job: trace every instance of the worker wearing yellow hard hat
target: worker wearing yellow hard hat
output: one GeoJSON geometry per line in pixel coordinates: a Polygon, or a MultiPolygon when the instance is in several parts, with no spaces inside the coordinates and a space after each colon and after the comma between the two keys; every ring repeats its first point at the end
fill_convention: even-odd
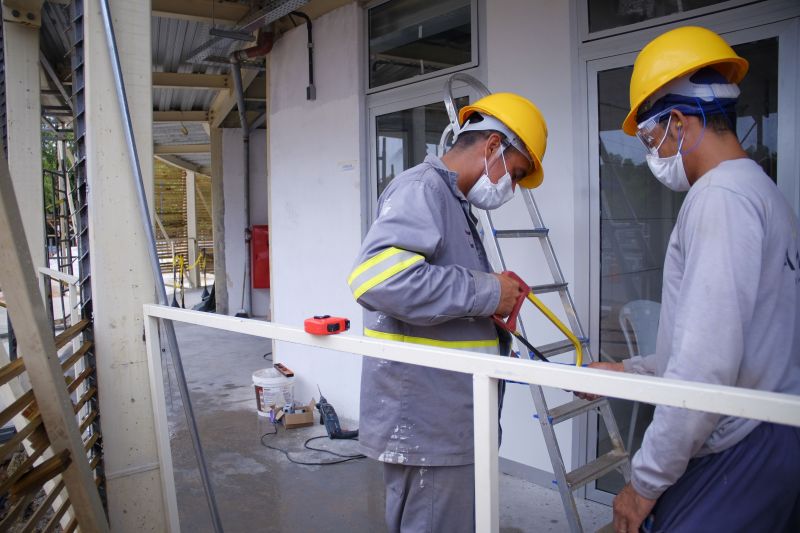
{"type": "MultiPolygon", "coordinates": [[[[800,224],[788,202],[759,164],[748,158],[737,137],[738,86],[749,66],[718,34],[702,27],[683,27],[666,32],[645,46],[635,61],[630,87],[630,110],[621,128],[628,134],[637,136],[644,145],[648,166],[659,181],[674,191],[687,191],[666,251],[656,353],[618,363],[594,363],[595,367],[694,381],[800,395],[800,224]]],[[[646,522],[650,531],[797,531],[800,510],[800,429],[791,427],[658,405],[639,450],[632,458],[631,481],[614,499],[614,529],[619,533],[634,533],[646,522]]]]}
{"type": "Polygon", "coordinates": [[[504,134],[507,141],[528,159],[531,164],[530,173],[519,180],[518,185],[527,188],[536,188],[543,182],[544,176],[542,161],[546,149],[547,135],[546,123],[537,107],[526,98],[512,93],[495,93],[487,96],[470,105],[464,106],[459,113],[459,120],[461,124],[461,132],[492,129],[489,123],[497,128],[497,131],[504,134]],[[481,124],[488,116],[489,120],[481,124]]]}
{"type": "MultiPolygon", "coordinates": [[[[433,155],[394,178],[379,197],[376,218],[363,241],[348,282],[354,298],[364,309],[364,335],[375,338],[507,356],[510,351],[510,337],[496,328],[491,315],[509,315],[521,291],[519,283],[510,276],[493,273],[469,206],[493,210],[511,199],[517,185],[533,188],[542,183],[547,131],[542,115],[531,101],[514,94],[498,92],[461,109],[458,134],[451,149],[440,158],[433,155]]],[[[474,531],[474,472],[472,378],[468,375],[365,357],[361,375],[360,448],[365,455],[382,463],[386,495],[386,518],[388,531],[474,531]],[[447,413],[447,424],[442,424],[441,413],[447,413]]]]}

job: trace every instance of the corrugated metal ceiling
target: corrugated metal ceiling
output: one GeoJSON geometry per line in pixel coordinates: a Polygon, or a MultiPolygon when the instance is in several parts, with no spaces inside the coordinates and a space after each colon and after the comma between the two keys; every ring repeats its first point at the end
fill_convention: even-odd
{"type": "MultiPolygon", "coordinates": [[[[229,74],[229,67],[225,64],[209,62],[189,62],[189,53],[209,41],[211,25],[207,23],[155,15],[152,19],[152,62],[154,72],[229,74]]],[[[69,6],[55,2],[44,2],[42,16],[41,49],[61,79],[69,79],[71,44],[69,40],[71,23],[69,6]]],[[[219,91],[204,89],[153,88],[153,111],[196,111],[209,109],[219,91]]],[[[195,123],[153,123],[153,139],[155,144],[205,144],[210,141],[202,125],[195,123]]],[[[351,0],[312,0],[304,10],[314,18],[351,0]]],[[[263,5],[268,9],[279,8],[294,8],[296,0],[267,0],[261,1],[239,0],[240,3],[252,6],[251,12],[256,11],[263,5]]],[[[224,39],[213,47],[213,55],[225,57],[234,49],[247,47],[253,43],[224,39]]],[[[210,154],[186,154],[179,157],[200,166],[210,165],[210,154]]],[[[265,102],[248,100],[247,105],[249,111],[264,111],[265,102]]],[[[235,108],[225,123],[226,127],[238,125],[235,108]]],[[[231,23],[217,21],[215,27],[230,29],[231,23]]],[[[307,3],[301,0],[298,5],[307,3]]]]}

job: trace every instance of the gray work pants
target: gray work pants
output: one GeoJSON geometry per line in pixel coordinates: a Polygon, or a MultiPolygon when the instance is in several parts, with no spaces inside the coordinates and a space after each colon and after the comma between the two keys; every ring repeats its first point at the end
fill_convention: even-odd
{"type": "Polygon", "coordinates": [[[469,533],[475,531],[474,518],[474,465],[430,467],[410,466],[384,463],[384,476],[386,488],[386,521],[389,533],[469,533]]]}

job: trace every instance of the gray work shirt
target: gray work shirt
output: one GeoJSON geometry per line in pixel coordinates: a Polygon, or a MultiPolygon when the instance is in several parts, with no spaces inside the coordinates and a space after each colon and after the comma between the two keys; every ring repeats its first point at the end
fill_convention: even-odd
{"type": "MultiPolygon", "coordinates": [[[[681,209],[669,243],[664,266],[662,303],[655,355],[625,360],[626,371],[670,378],[787,393],[800,394],[800,241],[797,218],[778,188],[756,163],[748,159],[727,160],[701,177],[690,189],[681,209]]],[[[650,499],[657,498],[683,474],[691,458],[720,452],[740,442],[758,425],[758,421],[658,405],[639,452],[632,459],[632,483],[637,492],[650,499]]]]}
{"type": "MultiPolygon", "coordinates": [[[[423,163],[403,172],[390,183],[379,199],[376,219],[365,238],[348,282],[355,297],[364,308],[364,334],[369,337],[497,354],[507,352],[508,338],[500,339],[490,316],[499,304],[500,286],[490,267],[466,199],[456,185],[457,174],[449,170],[438,157],[428,156],[423,163]]],[[[360,446],[367,456],[388,463],[423,466],[447,466],[473,463],[472,375],[365,357],[362,368],[360,419],[360,446]]]]}

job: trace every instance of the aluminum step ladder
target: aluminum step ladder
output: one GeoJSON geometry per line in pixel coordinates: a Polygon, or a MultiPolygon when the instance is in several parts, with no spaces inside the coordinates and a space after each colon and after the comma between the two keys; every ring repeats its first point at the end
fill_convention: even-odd
{"type": "MultiPolygon", "coordinates": [[[[575,533],[583,531],[573,493],[576,490],[614,470],[619,470],[627,483],[630,479],[630,461],[608,400],[604,398],[588,401],[576,398],[564,404],[552,407],[548,406],[542,386],[529,385],[536,412],[535,417],[540,423],[570,530],[575,533]],[[567,473],[555,432],[555,425],[568,421],[585,413],[595,413],[601,416],[613,445],[611,451],[567,473]]],[[[508,269],[499,241],[509,239],[535,239],[539,241],[551,275],[552,283],[530,287],[534,294],[558,293],[568,320],[569,328],[582,344],[585,363],[593,361],[588,340],[578,319],[576,309],[549,237],[549,230],[544,224],[540,212],[530,189],[520,188],[531,222],[531,228],[515,230],[499,230],[495,228],[490,212],[476,209],[483,243],[495,272],[508,269]]],[[[444,99],[450,122],[441,138],[440,149],[442,153],[448,146],[448,142],[459,129],[457,113],[452,94],[453,82],[463,82],[476,92],[478,97],[490,94],[487,88],[479,81],[469,75],[455,74],[445,82],[444,99]]],[[[547,358],[573,351],[574,347],[570,339],[536,347],[547,358]]],[[[526,354],[533,360],[533,355],[515,337],[514,344],[517,355],[526,354]]],[[[520,332],[526,337],[524,325],[520,315],[518,324],[520,332]]]]}

